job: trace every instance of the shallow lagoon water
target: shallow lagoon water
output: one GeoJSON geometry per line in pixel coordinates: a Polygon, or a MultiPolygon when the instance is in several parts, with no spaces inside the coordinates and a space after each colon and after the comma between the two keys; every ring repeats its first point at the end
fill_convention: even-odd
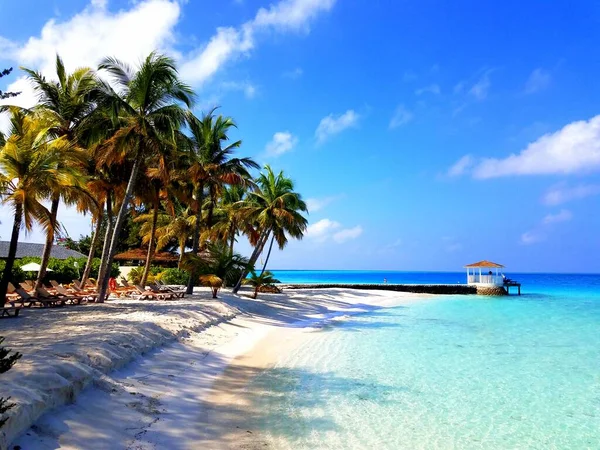
{"type": "Polygon", "coordinates": [[[596,449],[600,446],[600,277],[591,275],[530,275],[514,277],[524,282],[526,295],[497,298],[469,296],[442,296],[413,303],[405,307],[389,308],[337,319],[312,334],[305,344],[279,359],[275,368],[264,373],[254,381],[271,394],[262,397],[262,410],[268,411],[257,425],[274,448],[505,449],[596,449]]]}

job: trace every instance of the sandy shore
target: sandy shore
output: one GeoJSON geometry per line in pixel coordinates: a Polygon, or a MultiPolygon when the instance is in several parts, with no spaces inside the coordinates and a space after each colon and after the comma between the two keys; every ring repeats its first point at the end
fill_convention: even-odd
{"type": "Polygon", "coordinates": [[[30,423],[36,423],[12,443],[24,449],[89,448],[123,449],[265,448],[265,444],[253,428],[261,413],[254,401],[262,395],[258,388],[249,389],[250,381],[275,363],[279,355],[302,343],[317,323],[328,317],[407,303],[424,297],[416,294],[331,289],[293,291],[278,295],[264,295],[257,301],[222,293],[220,301],[193,299],[175,302],[112,302],[106,305],[39,312],[39,317],[8,331],[2,330],[10,347],[27,355],[15,368],[5,374],[7,381],[0,388],[0,394],[9,392],[18,403],[21,420],[15,420],[9,429],[13,433],[26,422],[27,416],[21,411],[41,414],[54,406],[73,400],[86,384],[94,384],[83,391],[72,404],[54,409],[40,417],[29,417],[30,423]],[[71,387],[59,395],[49,393],[36,404],[37,397],[43,397],[46,391],[66,383],[71,387]],[[60,319],[49,317],[63,312],[68,317],[60,319]],[[138,357],[141,353],[157,347],[142,358],[138,357]],[[115,309],[108,314],[105,308],[115,309]]]}

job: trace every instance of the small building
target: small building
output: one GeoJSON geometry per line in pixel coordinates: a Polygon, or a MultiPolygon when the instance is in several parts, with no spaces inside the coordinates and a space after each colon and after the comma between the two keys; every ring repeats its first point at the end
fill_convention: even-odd
{"type": "MultiPolygon", "coordinates": [[[[18,242],[16,255],[16,259],[19,259],[27,257],[37,257],[41,258],[44,250],[44,244],[34,243],[18,242]]],[[[79,258],[87,258],[87,256],[77,251],[69,249],[63,246],[57,245],[53,245],[51,250],[50,257],[63,260],[70,257],[79,258]]],[[[0,241],[0,259],[4,260],[8,258],[10,242],[8,241],[0,241]]]]}
{"type": "Polygon", "coordinates": [[[467,284],[471,285],[492,287],[496,286],[500,287],[505,285],[505,281],[504,277],[500,271],[505,267],[500,264],[485,260],[464,266],[467,270],[467,284]]]}
{"type": "MultiPolygon", "coordinates": [[[[146,261],[148,250],[143,248],[136,249],[131,249],[119,254],[115,255],[114,260],[124,265],[143,265],[146,261]]],[[[171,252],[155,252],[152,259],[152,264],[167,267],[176,267],[179,259],[179,255],[171,252]]]]}

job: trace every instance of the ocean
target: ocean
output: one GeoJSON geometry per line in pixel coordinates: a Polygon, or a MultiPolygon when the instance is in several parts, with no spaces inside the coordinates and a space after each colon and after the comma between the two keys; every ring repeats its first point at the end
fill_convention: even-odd
{"type": "MultiPolygon", "coordinates": [[[[532,274],[506,274],[522,283],[524,295],[507,297],[439,296],[400,307],[381,309],[328,322],[321,330],[312,334],[304,345],[279,358],[274,368],[266,371],[254,381],[269,393],[261,398],[262,415],[257,426],[274,449],[600,449],[600,275],[532,274]]],[[[385,278],[391,283],[462,283],[466,275],[459,273],[304,271],[274,271],[277,278],[286,283],[327,282],[367,283],[380,282],[385,278]]]]}

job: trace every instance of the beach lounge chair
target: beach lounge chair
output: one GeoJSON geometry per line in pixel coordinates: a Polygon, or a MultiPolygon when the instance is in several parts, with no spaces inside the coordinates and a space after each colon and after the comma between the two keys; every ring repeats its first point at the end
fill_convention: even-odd
{"type": "Polygon", "coordinates": [[[185,290],[176,289],[166,285],[163,283],[159,281],[156,282],[156,286],[160,289],[164,290],[163,291],[172,293],[176,298],[184,298],[185,294],[185,290]]]}
{"type": "Polygon", "coordinates": [[[13,284],[10,282],[8,282],[7,288],[6,301],[15,300],[19,298],[19,295],[15,292],[15,288],[13,284]]]}
{"type": "Polygon", "coordinates": [[[37,289],[37,294],[39,298],[44,299],[52,299],[63,300],[67,303],[74,304],[80,304],[84,300],[84,296],[78,296],[69,294],[65,289],[63,294],[57,289],[55,295],[49,292],[42,286],[37,289]]]}
{"type": "Polygon", "coordinates": [[[20,287],[26,291],[29,292],[33,292],[34,288],[34,284],[33,284],[26,280],[27,281],[19,283],[20,287]]]}
{"type": "Polygon", "coordinates": [[[14,318],[18,317],[19,313],[22,308],[23,307],[10,306],[4,305],[0,310],[0,318],[14,318]]]}
{"type": "Polygon", "coordinates": [[[94,289],[82,288],[80,283],[76,280],[73,280],[73,284],[71,285],[71,289],[73,290],[75,294],[79,295],[88,296],[92,296],[97,299],[98,294],[97,290],[94,289]]]}
{"type": "Polygon", "coordinates": [[[72,285],[71,285],[73,289],[79,293],[82,291],[91,292],[95,292],[98,291],[94,288],[87,287],[82,285],[79,281],[80,280],[73,280],[72,285]]]}
{"type": "Polygon", "coordinates": [[[21,298],[24,307],[26,302],[30,306],[38,305],[42,307],[61,307],[65,305],[65,300],[60,298],[41,298],[37,296],[33,296],[28,293],[22,288],[18,288],[15,290],[21,298]]]}
{"type": "Polygon", "coordinates": [[[149,290],[153,291],[153,292],[169,294],[173,295],[174,298],[182,298],[185,292],[181,291],[175,291],[163,285],[155,284],[150,283],[149,285],[148,283],[149,290]]]}
{"type": "Polygon", "coordinates": [[[129,284],[125,278],[121,278],[121,280],[117,282],[117,288],[113,292],[122,297],[122,296],[129,297],[136,296],[139,294],[138,289],[134,286],[129,284]]]}
{"type": "Polygon", "coordinates": [[[138,292],[138,295],[133,295],[133,298],[140,300],[148,299],[169,300],[174,298],[173,294],[167,293],[156,292],[152,290],[144,289],[139,285],[134,285],[138,292]]]}
{"type": "Polygon", "coordinates": [[[25,298],[18,293],[16,287],[9,281],[7,291],[9,292],[5,300],[5,304],[9,304],[12,307],[16,307],[18,306],[27,308],[33,306],[35,302],[33,299],[29,299],[25,298]]]}
{"type": "Polygon", "coordinates": [[[55,288],[59,294],[65,295],[66,296],[70,296],[78,298],[81,298],[81,300],[91,301],[95,301],[98,297],[98,293],[84,293],[86,292],[81,293],[69,292],[64,286],[58,285],[59,286],[55,286],[55,288]]]}

